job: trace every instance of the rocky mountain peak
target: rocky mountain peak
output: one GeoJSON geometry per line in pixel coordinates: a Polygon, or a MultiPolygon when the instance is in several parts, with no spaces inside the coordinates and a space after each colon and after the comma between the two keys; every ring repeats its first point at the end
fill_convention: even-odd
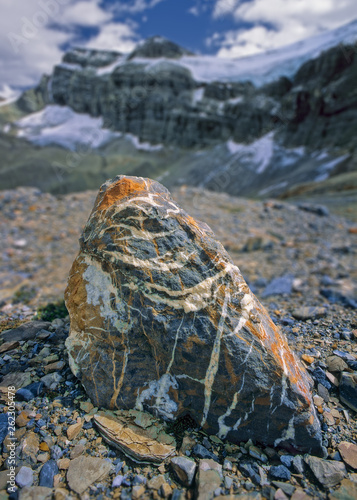
{"type": "Polygon", "coordinates": [[[191,52],[171,41],[163,37],[159,36],[154,36],[149,38],[143,42],[137,45],[133,52],[129,55],[128,59],[130,60],[136,58],[151,58],[153,59],[163,57],[172,59],[176,59],[180,58],[185,55],[194,55],[191,52]]]}
{"type": "Polygon", "coordinates": [[[118,57],[122,55],[120,52],[114,51],[92,49],[80,48],[73,48],[64,54],[63,59],[62,58],[63,63],[74,64],[78,65],[84,68],[89,66],[97,68],[103,67],[113,63],[118,57]]]}

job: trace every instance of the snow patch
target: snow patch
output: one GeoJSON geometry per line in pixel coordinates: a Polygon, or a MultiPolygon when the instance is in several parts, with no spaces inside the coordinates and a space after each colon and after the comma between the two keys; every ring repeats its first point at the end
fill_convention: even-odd
{"type": "Polygon", "coordinates": [[[231,140],[226,143],[229,152],[233,155],[238,155],[249,159],[255,166],[256,173],[259,174],[263,173],[271,162],[274,152],[274,133],[271,132],[261,138],[248,145],[236,143],[231,140]]]}
{"type": "Polygon", "coordinates": [[[103,118],[94,118],[86,114],[81,114],[74,112],[70,107],[64,106],[50,105],[38,112],[30,114],[16,122],[16,126],[20,129],[18,132],[18,136],[26,138],[31,142],[40,146],[46,146],[52,144],[57,144],[67,149],[74,150],[79,146],[84,146],[92,148],[98,148],[113,139],[122,135],[103,128],[103,118]]]}
{"type": "Polygon", "coordinates": [[[147,142],[145,142],[141,143],[138,137],[131,134],[125,134],[125,138],[129,139],[132,142],[136,149],[140,150],[149,151],[157,151],[161,150],[164,146],[161,144],[153,145],[147,142]]]}

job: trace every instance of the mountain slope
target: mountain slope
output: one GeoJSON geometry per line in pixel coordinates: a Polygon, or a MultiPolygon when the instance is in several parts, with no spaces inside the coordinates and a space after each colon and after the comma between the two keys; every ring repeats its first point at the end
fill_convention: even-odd
{"type": "Polygon", "coordinates": [[[43,77],[39,85],[23,94],[16,104],[0,107],[0,121],[3,125],[2,148],[8,137],[21,148],[28,149],[20,139],[27,139],[35,145],[30,156],[44,166],[52,154],[52,168],[45,168],[40,182],[33,179],[25,161],[0,167],[0,180],[4,187],[13,187],[22,177],[28,183],[40,183],[55,192],[77,191],[82,175],[85,188],[95,187],[107,170],[149,176],[163,180],[168,186],[188,184],[245,196],[279,196],[299,185],[320,182],[334,176],[356,170],[357,148],[355,138],[357,127],[357,57],[354,45],[345,44],[357,40],[357,20],[344,28],[266,54],[238,60],[226,61],[188,54],[186,50],[161,37],[152,37],[129,54],[75,48],[64,55],[63,62],[55,67],[52,75],[43,77]],[[60,176],[53,173],[58,167],[62,171],[60,176]],[[65,149],[72,151],[68,158],[65,149]]]}

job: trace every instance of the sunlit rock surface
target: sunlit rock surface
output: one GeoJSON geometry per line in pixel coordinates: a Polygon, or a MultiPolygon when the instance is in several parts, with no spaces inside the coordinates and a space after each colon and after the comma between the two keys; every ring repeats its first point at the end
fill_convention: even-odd
{"type": "Polygon", "coordinates": [[[142,178],[118,176],[101,187],[92,212],[81,237],[81,250],[72,267],[66,292],[66,301],[71,319],[71,331],[67,343],[72,371],[81,381],[94,404],[100,407],[145,410],[169,421],[188,414],[209,433],[237,442],[249,439],[266,444],[305,451],[319,452],[321,445],[320,427],[311,402],[310,380],[265,310],[249,289],[240,272],[208,226],[193,219],[176,204],[166,189],[157,182],[142,178]]]}

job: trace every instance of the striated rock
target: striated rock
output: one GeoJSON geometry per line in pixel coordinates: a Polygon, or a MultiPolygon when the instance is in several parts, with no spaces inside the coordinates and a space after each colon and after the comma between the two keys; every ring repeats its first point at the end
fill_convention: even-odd
{"type": "Polygon", "coordinates": [[[175,453],[175,447],[171,445],[161,443],[147,436],[144,430],[141,432],[134,430],[128,426],[123,425],[118,421],[98,414],[94,416],[95,422],[104,438],[108,443],[121,450],[133,460],[138,462],[161,463],[167,458],[175,453]]]}
{"type": "Polygon", "coordinates": [[[327,488],[335,486],[342,481],[343,478],[347,476],[347,472],[344,464],[340,462],[321,459],[317,457],[311,456],[306,456],[305,461],[308,465],[314,475],[321,485],[327,488]]]}
{"type": "Polygon", "coordinates": [[[263,443],[320,453],[321,444],[320,427],[312,403],[310,378],[288,346],[285,338],[273,323],[264,308],[249,289],[240,272],[207,225],[194,220],[173,201],[168,191],[158,183],[148,179],[120,176],[102,186],[91,215],[81,237],[81,250],[72,267],[66,292],[66,302],[71,318],[71,332],[66,342],[72,371],[80,379],[93,403],[99,407],[146,410],[170,421],[188,414],[209,433],[238,442],[250,439],[263,443]]]}
{"type": "Polygon", "coordinates": [[[109,473],[112,467],[111,463],[105,460],[99,458],[87,457],[82,456],[71,461],[67,474],[67,479],[69,487],[74,491],[80,495],[91,485],[96,482],[104,479],[109,473]]]}

